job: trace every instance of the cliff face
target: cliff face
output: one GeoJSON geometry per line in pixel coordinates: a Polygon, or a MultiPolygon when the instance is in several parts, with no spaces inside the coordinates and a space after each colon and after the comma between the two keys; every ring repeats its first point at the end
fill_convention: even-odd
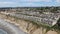
{"type": "MultiPolygon", "coordinates": [[[[43,31],[43,28],[34,23],[34,24],[31,22],[26,20],[20,19],[9,15],[1,14],[0,12],[0,18],[4,19],[4,20],[9,22],[15,25],[19,28],[23,30],[25,32],[29,34],[44,34],[44,32],[46,31],[45,27],[43,31]]],[[[51,30],[46,34],[57,34],[57,32],[51,30]]]]}
{"type": "Polygon", "coordinates": [[[31,22],[22,20],[23,19],[20,19],[9,16],[2,14],[0,14],[0,18],[4,19],[4,20],[16,25],[16,26],[24,31],[24,32],[31,33],[37,29],[37,26],[32,24],[31,22]]]}

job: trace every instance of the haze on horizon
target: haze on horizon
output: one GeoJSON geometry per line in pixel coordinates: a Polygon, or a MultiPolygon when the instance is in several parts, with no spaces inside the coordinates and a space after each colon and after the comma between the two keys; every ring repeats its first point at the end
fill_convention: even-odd
{"type": "Polygon", "coordinates": [[[60,6],[60,0],[0,0],[0,7],[35,7],[48,6],[60,6]]]}

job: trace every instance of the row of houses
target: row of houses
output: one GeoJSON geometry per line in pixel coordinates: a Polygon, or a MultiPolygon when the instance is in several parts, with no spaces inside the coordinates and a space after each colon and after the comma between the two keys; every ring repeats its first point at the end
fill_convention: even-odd
{"type": "Polygon", "coordinates": [[[38,24],[42,24],[40,23],[45,24],[52,26],[56,24],[59,18],[57,15],[51,15],[43,14],[43,15],[39,17],[31,16],[20,14],[11,14],[9,15],[13,16],[24,19],[36,22],[38,24]],[[54,18],[54,19],[53,20],[53,18],[54,18]]]}
{"type": "Polygon", "coordinates": [[[53,14],[55,13],[51,14],[40,14],[38,13],[36,14],[36,12],[27,12],[27,13],[32,15],[26,15],[26,11],[24,15],[24,12],[18,13],[11,13],[1,12],[1,13],[12,16],[16,16],[15,17],[27,20],[36,22],[37,24],[41,24],[46,25],[44,24],[51,26],[55,25],[60,17],[59,18],[58,14],[53,14]],[[37,16],[33,16],[33,15],[37,15],[38,14],[39,16],[40,17],[37,16]],[[31,13],[32,13],[33,14],[31,14],[31,13]]]}
{"type": "Polygon", "coordinates": [[[24,11],[20,12],[17,12],[20,14],[27,15],[39,17],[50,19],[55,19],[53,20],[57,19],[58,15],[53,14],[55,13],[43,14],[38,13],[40,12],[32,11],[24,11]]]}

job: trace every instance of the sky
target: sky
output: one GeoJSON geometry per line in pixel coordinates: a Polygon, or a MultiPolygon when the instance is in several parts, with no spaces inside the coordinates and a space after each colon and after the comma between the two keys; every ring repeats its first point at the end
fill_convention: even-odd
{"type": "Polygon", "coordinates": [[[35,7],[48,6],[60,6],[60,0],[0,0],[0,7],[35,7]]]}

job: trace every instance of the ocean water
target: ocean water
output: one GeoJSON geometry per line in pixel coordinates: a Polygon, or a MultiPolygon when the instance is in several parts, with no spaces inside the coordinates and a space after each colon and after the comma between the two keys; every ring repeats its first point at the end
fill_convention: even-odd
{"type": "Polygon", "coordinates": [[[0,34],[7,34],[7,32],[1,29],[0,30],[0,34]]]}
{"type": "Polygon", "coordinates": [[[16,26],[8,22],[3,20],[4,19],[0,19],[0,34],[27,34],[27,33],[23,31],[16,26]],[[7,27],[7,28],[6,29],[6,27],[7,27]],[[4,29],[4,30],[3,31],[3,29],[4,29]]]}

